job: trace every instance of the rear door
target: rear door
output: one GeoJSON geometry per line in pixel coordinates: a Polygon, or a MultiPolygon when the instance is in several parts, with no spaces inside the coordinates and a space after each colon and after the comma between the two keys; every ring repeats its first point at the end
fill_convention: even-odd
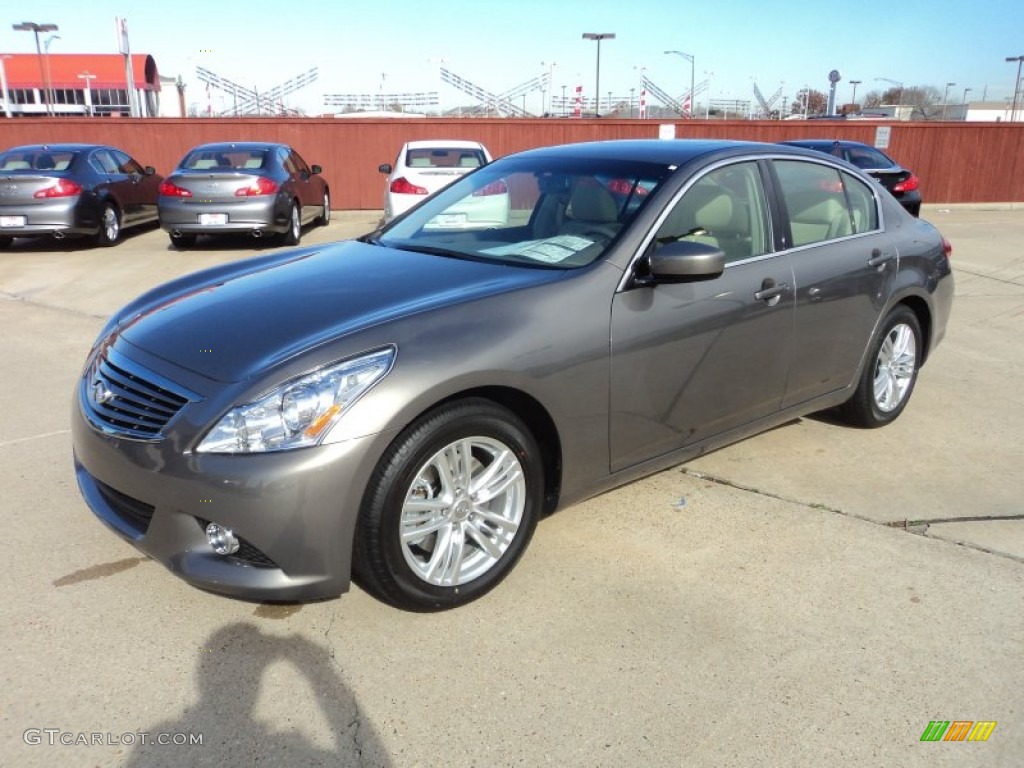
{"type": "Polygon", "coordinates": [[[877,322],[893,288],[897,264],[896,248],[883,230],[877,198],[869,185],[837,166],[800,159],[776,160],[771,163],[782,201],[784,235],[795,280],[795,330],[793,360],[782,404],[783,409],[846,386],[851,382],[877,322]]]}
{"type": "MultiPolygon", "coordinates": [[[[102,173],[102,187],[120,208],[121,214],[122,226],[129,226],[140,218],[141,200],[138,188],[129,174],[115,155],[115,150],[108,148],[101,148],[94,152],[91,159],[93,168],[99,167],[102,173]]],[[[130,160],[127,155],[120,154],[130,160]]]]}
{"type": "Polygon", "coordinates": [[[158,193],[159,181],[155,175],[146,176],[144,166],[119,149],[111,149],[110,153],[117,167],[119,177],[123,177],[123,183],[120,187],[123,198],[132,210],[131,221],[136,222],[153,220],[156,216],[156,200],[158,193]]]}

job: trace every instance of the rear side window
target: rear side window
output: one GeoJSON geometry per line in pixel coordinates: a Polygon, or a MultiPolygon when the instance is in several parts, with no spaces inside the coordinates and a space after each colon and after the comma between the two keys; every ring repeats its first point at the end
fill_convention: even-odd
{"type": "Polygon", "coordinates": [[[470,148],[419,148],[407,150],[405,161],[406,167],[451,167],[474,168],[480,167],[486,164],[486,158],[481,150],[470,148]]]}
{"type": "Polygon", "coordinates": [[[844,192],[844,179],[839,170],[832,167],[809,162],[776,160],[774,166],[785,204],[793,247],[822,242],[854,234],[853,217],[844,192]]]}
{"type": "Polygon", "coordinates": [[[118,164],[107,150],[100,150],[92,154],[89,162],[102,173],[107,174],[115,174],[119,172],[118,164]]]}
{"type": "Polygon", "coordinates": [[[864,183],[850,174],[842,172],[843,186],[852,215],[854,233],[859,233],[876,230],[879,225],[877,205],[875,197],[870,188],[864,183]]]}

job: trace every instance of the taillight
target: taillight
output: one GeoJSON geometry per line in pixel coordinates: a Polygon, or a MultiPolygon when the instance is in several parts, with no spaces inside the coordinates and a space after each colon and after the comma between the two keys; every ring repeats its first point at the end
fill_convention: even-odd
{"type": "Polygon", "coordinates": [[[893,192],[907,192],[916,190],[919,188],[920,182],[919,178],[915,175],[911,174],[909,177],[893,186],[893,192]]]}
{"type": "Polygon", "coordinates": [[[500,179],[487,185],[472,193],[472,196],[477,197],[489,196],[503,194],[507,194],[508,190],[507,186],[503,180],[500,179]]]}
{"type": "Polygon", "coordinates": [[[257,196],[277,193],[278,188],[278,184],[269,178],[260,176],[255,178],[247,187],[243,187],[235,191],[235,196],[257,196]]]}
{"type": "Polygon", "coordinates": [[[403,177],[400,177],[392,181],[389,188],[392,193],[401,194],[410,194],[425,195],[429,194],[427,189],[413,184],[403,177]]]}
{"type": "Polygon", "coordinates": [[[181,187],[168,180],[161,181],[159,188],[159,195],[171,197],[191,197],[193,193],[189,190],[181,187]]]}
{"type": "Polygon", "coordinates": [[[946,237],[942,237],[942,243],[943,251],[948,261],[951,257],[952,253],[952,246],[950,242],[946,237]]]}
{"type": "Polygon", "coordinates": [[[38,199],[66,197],[81,194],[82,188],[80,185],[72,181],[65,179],[57,179],[53,185],[39,190],[34,193],[33,197],[38,199]]]}

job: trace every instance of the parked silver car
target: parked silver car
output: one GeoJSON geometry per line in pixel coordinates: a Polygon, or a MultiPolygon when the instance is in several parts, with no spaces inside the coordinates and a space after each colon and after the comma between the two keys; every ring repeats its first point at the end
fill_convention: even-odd
{"type": "Polygon", "coordinates": [[[144,166],[122,150],[112,146],[85,144],[42,144],[13,147],[0,154],[0,249],[8,248],[15,238],[90,236],[99,246],[112,246],[119,242],[123,229],[153,222],[157,219],[156,198],[162,178],[152,166],[144,166]]]}
{"type": "Polygon", "coordinates": [[[179,248],[194,246],[198,235],[249,234],[256,238],[279,233],[285,245],[296,245],[300,242],[302,226],[310,222],[327,225],[330,218],[330,192],[318,165],[308,165],[294,149],[282,144],[247,142],[203,144],[187,153],[172,174],[160,184],[158,205],[161,227],[169,233],[172,243],[179,248]]]}
{"type": "Polygon", "coordinates": [[[352,571],[366,589],[395,605],[414,610],[443,610],[475,599],[496,585],[521,557],[540,517],[586,497],[808,413],[834,407],[855,425],[887,425],[906,408],[922,365],[944,335],[953,295],[949,245],[933,226],[910,216],[870,177],[832,157],[798,148],[725,141],[625,141],[543,148],[503,158],[454,183],[393,223],[359,239],[223,265],[152,290],[113,316],[89,353],[74,396],[73,438],[78,486],[98,517],[134,545],[195,585],[230,595],[271,600],[305,600],[338,595],[348,588],[352,571]],[[507,226],[451,229],[437,224],[467,197],[501,181],[512,205],[507,226]]]}

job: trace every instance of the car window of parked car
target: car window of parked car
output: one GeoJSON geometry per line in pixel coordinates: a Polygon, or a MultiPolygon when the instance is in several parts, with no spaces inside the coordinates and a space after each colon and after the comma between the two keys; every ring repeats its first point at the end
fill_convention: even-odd
{"type": "Polygon", "coordinates": [[[299,170],[292,158],[287,150],[281,149],[278,153],[282,165],[288,174],[294,176],[298,175],[299,170]]]}
{"type": "Polygon", "coordinates": [[[726,262],[733,262],[765,254],[770,251],[767,203],[759,171],[755,162],[741,162],[716,169],[704,175],[693,184],[673,208],[656,233],[656,239],[662,242],[685,240],[704,243],[721,249],[726,255],[726,262]]]}
{"type": "Polygon", "coordinates": [[[843,176],[837,168],[809,162],[782,160],[775,160],[774,166],[785,204],[793,247],[812,244],[854,234],[853,214],[847,201],[844,189],[843,176]]]}
{"type": "Polygon", "coordinates": [[[106,174],[115,174],[119,173],[119,168],[117,163],[108,150],[101,149],[93,153],[90,162],[94,167],[98,166],[101,173],[106,174]]]}
{"type": "Polygon", "coordinates": [[[121,173],[130,174],[142,175],[144,171],[143,167],[136,161],[125,153],[118,150],[113,150],[112,154],[118,165],[118,169],[121,173]]]}
{"type": "Polygon", "coordinates": [[[294,167],[297,169],[298,173],[307,177],[311,175],[311,169],[305,162],[293,149],[290,153],[290,159],[294,167]]]}
{"type": "Polygon", "coordinates": [[[866,147],[850,147],[844,149],[845,159],[856,167],[863,169],[880,169],[892,167],[895,163],[883,153],[873,148],[864,146],[866,147]]]}
{"type": "Polygon", "coordinates": [[[7,152],[0,156],[0,172],[21,171],[59,171],[67,169],[70,165],[74,157],[74,153],[69,151],[49,150],[35,151],[37,150],[27,151],[7,152]]]}
{"type": "Polygon", "coordinates": [[[406,154],[405,163],[407,167],[451,167],[474,168],[486,165],[486,158],[481,150],[469,148],[448,148],[430,147],[424,148],[409,149],[406,154]]]}

